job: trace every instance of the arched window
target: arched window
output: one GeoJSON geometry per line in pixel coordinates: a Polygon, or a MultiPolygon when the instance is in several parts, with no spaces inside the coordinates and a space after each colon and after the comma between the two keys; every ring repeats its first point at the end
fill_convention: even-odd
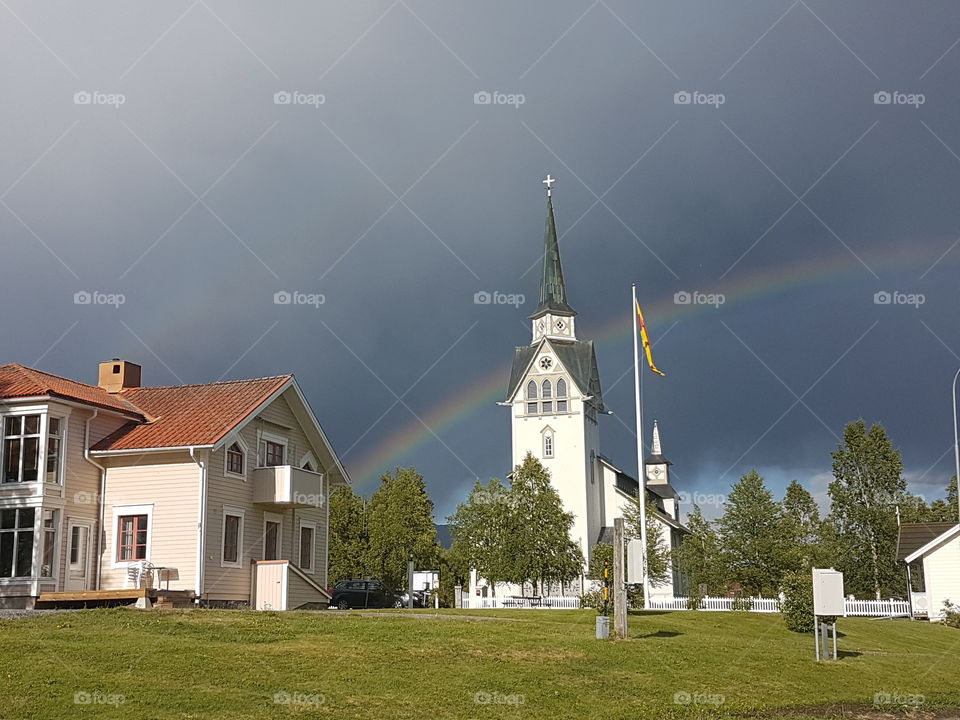
{"type": "Polygon", "coordinates": [[[543,431],[543,449],[542,456],[545,458],[554,458],[554,434],[552,429],[548,428],[543,431]]]}
{"type": "Polygon", "coordinates": [[[557,408],[557,412],[567,412],[568,408],[567,393],[567,386],[566,382],[563,378],[559,378],[556,386],[557,408]]]}
{"type": "Polygon", "coordinates": [[[234,442],[227,448],[226,455],[226,472],[237,475],[244,475],[245,469],[245,454],[242,448],[238,442],[234,442]]]}
{"type": "Polygon", "coordinates": [[[526,393],[527,401],[527,415],[536,415],[538,411],[538,403],[536,402],[537,394],[537,384],[534,380],[530,380],[527,386],[526,393]]]}
{"type": "Polygon", "coordinates": [[[542,395],[543,401],[541,407],[541,412],[544,414],[549,414],[553,412],[552,393],[552,386],[550,380],[544,380],[542,384],[542,395]]]}

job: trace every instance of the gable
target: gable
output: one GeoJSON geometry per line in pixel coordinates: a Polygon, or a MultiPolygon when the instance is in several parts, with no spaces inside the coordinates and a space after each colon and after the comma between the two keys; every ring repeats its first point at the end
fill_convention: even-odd
{"type": "Polygon", "coordinates": [[[544,346],[548,346],[548,351],[555,356],[562,368],[554,368],[553,372],[566,372],[582,395],[592,397],[591,403],[600,412],[604,412],[599,374],[594,347],[592,341],[568,341],[544,338],[534,345],[516,347],[506,399],[512,402],[522,383],[526,380],[535,360],[544,352],[544,346]]]}

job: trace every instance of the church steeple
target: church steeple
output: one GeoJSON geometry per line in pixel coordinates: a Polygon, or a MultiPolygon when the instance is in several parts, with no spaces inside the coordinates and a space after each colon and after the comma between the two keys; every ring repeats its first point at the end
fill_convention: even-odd
{"type": "Polygon", "coordinates": [[[544,250],[539,300],[536,311],[531,315],[534,343],[545,337],[560,339],[575,340],[574,323],[575,312],[567,302],[552,200],[552,184],[556,181],[549,174],[543,182],[547,187],[547,212],[544,239],[544,250]]]}
{"type": "Polygon", "coordinates": [[[547,212],[544,240],[544,251],[539,300],[539,304],[532,318],[537,318],[548,313],[556,315],[576,315],[575,311],[567,303],[552,201],[552,197],[548,193],[547,212]]]}

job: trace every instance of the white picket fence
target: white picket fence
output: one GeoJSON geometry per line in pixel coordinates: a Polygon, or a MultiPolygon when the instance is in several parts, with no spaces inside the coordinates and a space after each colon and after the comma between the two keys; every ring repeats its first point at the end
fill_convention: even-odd
{"type": "MultiPolygon", "coordinates": [[[[509,596],[485,597],[471,597],[464,594],[462,607],[472,609],[580,609],[580,601],[578,597],[564,596],[526,597],[509,596]]],[[[847,616],[882,617],[909,617],[910,611],[908,601],[892,600],[845,600],[847,616]]],[[[650,602],[650,610],[687,610],[688,597],[672,597],[668,598],[652,598],[650,602]]],[[[699,611],[733,611],[736,599],[727,597],[708,597],[703,598],[699,611]]],[[[779,600],[775,598],[750,598],[750,612],[763,613],[780,613],[779,600]]]]}
{"type": "Polygon", "coordinates": [[[466,593],[463,597],[463,607],[473,609],[580,609],[580,597],[572,596],[548,596],[532,598],[528,597],[505,596],[487,597],[469,597],[466,593]]]}

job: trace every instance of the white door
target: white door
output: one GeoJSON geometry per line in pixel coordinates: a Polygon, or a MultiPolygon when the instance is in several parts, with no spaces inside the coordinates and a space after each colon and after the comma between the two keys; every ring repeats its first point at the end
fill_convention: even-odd
{"type": "Polygon", "coordinates": [[[287,561],[261,561],[256,564],[255,586],[256,598],[255,609],[260,611],[265,610],[286,610],[287,580],[287,561]]]}
{"type": "Polygon", "coordinates": [[[92,521],[70,518],[68,524],[67,553],[67,568],[64,591],[85,591],[90,589],[91,551],[90,545],[93,533],[93,525],[92,521]]]}

